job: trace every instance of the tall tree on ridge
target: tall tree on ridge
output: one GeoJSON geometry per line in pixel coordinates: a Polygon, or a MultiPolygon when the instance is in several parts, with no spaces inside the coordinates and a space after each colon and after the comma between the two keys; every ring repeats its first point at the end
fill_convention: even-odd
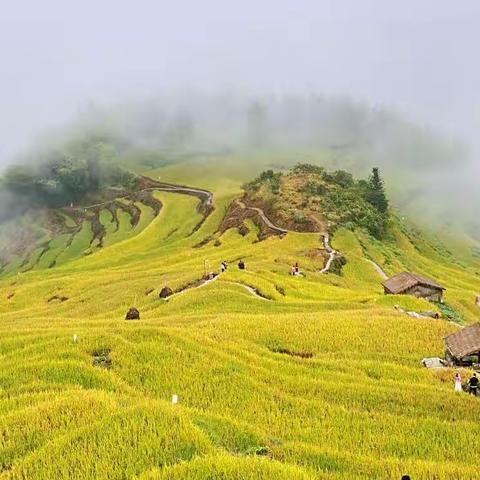
{"type": "Polygon", "coordinates": [[[380,175],[378,168],[373,168],[372,173],[369,179],[369,187],[367,197],[368,202],[372,204],[378,211],[382,213],[386,213],[389,207],[389,203],[385,193],[384,183],[380,175]]]}

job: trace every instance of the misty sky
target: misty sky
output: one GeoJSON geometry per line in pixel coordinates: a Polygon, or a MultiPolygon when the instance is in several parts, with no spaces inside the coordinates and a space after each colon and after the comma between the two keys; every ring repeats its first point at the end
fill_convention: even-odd
{"type": "Polygon", "coordinates": [[[428,122],[467,138],[473,143],[480,126],[480,2],[475,0],[241,0],[164,1],[160,0],[18,0],[2,3],[0,14],[0,163],[4,162],[43,130],[66,121],[90,101],[141,97],[174,88],[233,89],[250,92],[283,93],[295,92],[349,95],[376,104],[392,105],[421,123],[428,122]]]}

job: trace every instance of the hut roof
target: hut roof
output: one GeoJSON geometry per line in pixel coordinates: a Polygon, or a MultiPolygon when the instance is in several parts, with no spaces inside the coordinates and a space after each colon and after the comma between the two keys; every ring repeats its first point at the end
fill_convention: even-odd
{"type": "Polygon", "coordinates": [[[442,290],[446,289],[434,281],[420,275],[407,272],[403,272],[386,280],[383,285],[387,290],[393,294],[398,294],[403,292],[417,285],[427,286],[432,288],[442,290]]]}
{"type": "Polygon", "coordinates": [[[459,331],[445,337],[445,343],[447,348],[454,357],[460,359],[467,356],[480,352],[480,322],[479,322],[471,326],[466,327],[459,331]]]}

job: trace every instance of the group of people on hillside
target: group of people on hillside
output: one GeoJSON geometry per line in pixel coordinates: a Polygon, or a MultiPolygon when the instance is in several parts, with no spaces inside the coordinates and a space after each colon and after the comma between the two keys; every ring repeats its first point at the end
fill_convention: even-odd
{"type": "MultiPolygon", "coordinates": [[[[228,268],[228,264],[225,260],[221,262],[220,267],[221,273],[225,273],[228,268]]],[[[245,264],[243,260],[241,258],[238,263],[238,268],[241,270],[245,270],[245,264]]]]}
{"type": "Polygon", "coordinates": [[[290,274],[293,276],[297,276],[301,275],[301,273],[299,269],[299,265],[297,261],[294,265],[292,265],[290,274]]]}
{"type": "MultiPolygon", "coordinates": [[[[300,271],[298,262],[296,262],[291,268],[290,274],[293,276],[297,276],[302,275],[300,271]]],[[[228,268],[228,264],[226,261],[222,261],[220,267],[221,273],[224,273],[228,268]]],[[[245,270],[246,268],[245,262],[241,259],[238,262],[238,268],[241,270],[245,270]]]]}
{"type": "MultiPolygon", "coordinates": [[[[468,393],[472,395],[477,396],[477,393],[480,381],[479,380],[476,373],[474,373],[469,379],[467,383],[467,387],[468,393]]],[[[454,388],[456,392],[460,392],[463,390],[462,383],[462,379],[461,375],[458,371],[455,375],[455,379],[454,388]]]]}
{"type": "MultiPolygon", "coordinates": [[[[291,268],[290,274],[293,276],[299,276],[303,274],[300,271],[298,262],[296,262],[291,268]]],[[[225,260],[221,262],[220,267],[221,273],[225,273],[228,268],[228,264],[225,260]]],[[[238,268],[241,270],[245,270],[246,268],[245,262],[241,258],[238,262],[238,268]]]]}

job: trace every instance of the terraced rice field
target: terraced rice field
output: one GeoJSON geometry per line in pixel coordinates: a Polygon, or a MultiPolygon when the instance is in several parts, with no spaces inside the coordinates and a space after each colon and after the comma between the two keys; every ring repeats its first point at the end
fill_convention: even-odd
{"type": "Polygon", "coordinates": [[[158,191],[153,194],[163,207],[156,217],[148,205],[135,203],[141,214],[135,227],[124,210],[117,211],[118,225],[111,212],[101,208],[98,219],[104,228],[103,247],[92,248],[91,220],[86,219],[71,240],[62,235],[48,241],[48,249],[40,256],[37,248],[18,272],[10,265],[0,279],[0,479],[352,479],[395,479],[408,472],[413,479],[478,479],[478,468],[472,465],[475,453],[480,400],[453,391],[453,371],[432,372],[420,366],[423,356],[442,356],[444,336],[460,327],[449,321],[413,319],[394,310],[395,303],[412,310],[433,309],[427,302],[407,297],[385,297],[372,259],[390,275],[407,268],[435,278],[447,287],[446,300],[468,324],[479,318],[473,300],[480,284],[474,266],[460,265],[452,254],[394,220],[391,241],[381,243],[360,232],[337,230],[331,244],[349,260],[341,275],[322,274],[323,256],[311,254],[323,248],[318,234],[288,233],[258,241],[258,225],[248,220],[248,235],[242,236],[235,228],[220,234],[218,230],[228,206],[239,194],[248,172],[193,163],[148,173],[154,178],[209,189],[213,194],[214,211],[203,220],[198,197],[158,191]],[[218,271],[222,259],[230,263],[228,271],[201,288],[189,289],[165,302],[157,297],[163,286],[179,291],[201,278],[205,269],[218,271]],[[140,309],[141,321],[124,321],[125,313],[132,305],[140,309]],[[288,274],[293,262],[298,261],[306,277],[293,277],[288,274]],[[248,269],[239,272],[235,263],[242,257],[248,269]],[[172,394],[179,395],[179,404],[171,404],[172,394]],[[112,365],[95,360],[108,358],[112,365]]]}
{"type": "MultiPolygon", "coordinates": [[[[9,261],[0,265],[0,274],[7,275],[12,272],[24,272],[34,269],[48,269],[91,254],[98,249],[133,237],[142,231],[157,216],[162,204],[155,205],[156,210],[152,207],[152,203],[157,201],[148,194],[144,203],[140,200],[120,198],[100,205],[72,208],[50,212],[51,217],[47,223],[43,217],[39,219],[35,218],[32,212],[28,212],[21,221],[28,226],[27,234],[34,238],[34,231],[37,230],[37,240],[25,243],[19,242],[18,254],[8,256],[9,261]],[[53,227],[48,226],[54,222],[53,227]]],[[[0,248],[12,242],[15,237],[15,230],[7,224],[0,227],[0,248]]]]}

